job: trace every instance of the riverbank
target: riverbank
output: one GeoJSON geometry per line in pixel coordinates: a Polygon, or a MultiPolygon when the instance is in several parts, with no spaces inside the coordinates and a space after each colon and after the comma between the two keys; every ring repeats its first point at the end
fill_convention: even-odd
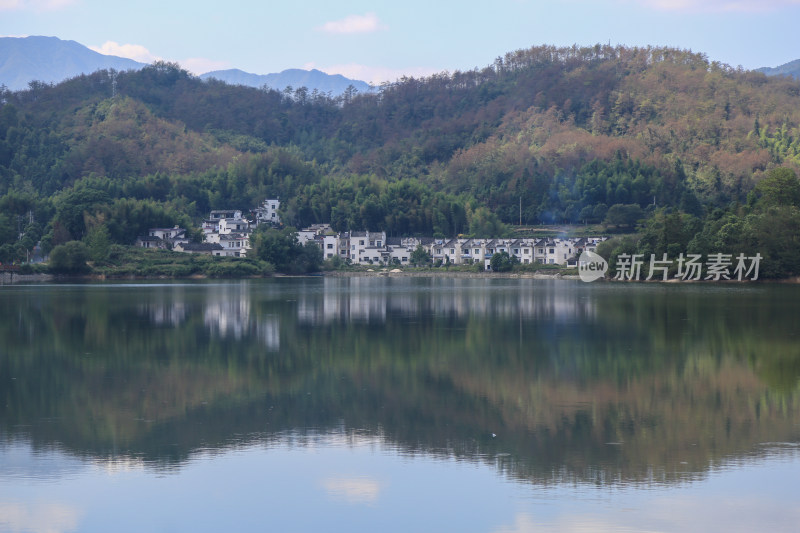
{"type": "Polygon", "coordinates": [[[2,272],[0,275],[0,285],[4,285],[22,283],[33,283],[53,281],[55,279],[53,275],[49,274],[43,274],[39,273],[35,274],[20,274],[16,272],[2,272]]]}
{"type": "Polygon", "coordinates": [[[351,271],[347,270],[322,272],[323,276],[330,277],[438,277],[461,278],[497,278],[520,279],[580,279],[578,275],[570,274],[565,274],[560,271],[540,272],[476,272],[445,270],[402,270],[398,269],[388,270],[382,270],[372,271],[351,271]]]}

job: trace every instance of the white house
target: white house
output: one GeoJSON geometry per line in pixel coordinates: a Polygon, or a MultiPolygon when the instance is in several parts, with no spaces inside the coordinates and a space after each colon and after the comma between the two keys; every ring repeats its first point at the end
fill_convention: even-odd
{"type": "Polygon", "coordinates": [[[319,243],[322,249],[324,259],[330,259],[339,254],[338,250],[339,248],[339,239],[338,235],[325,235],[319,236],[319,243]]]}
{"type": "Polygon", "coordinates": [[[221,250],[212,251],[213,255],[233,257],[245,257],[249,248],[249,239],[247,234],[237,233],[229,233],[219,235],[219,245],[221,246],[221,250]]]}
{"type": "Polygon", "coordinates": [[[386,236],[385,232],[378,232],[362,231],[360,232],[351,232],[349,236],[350,250],[350,258],[353,263],[358,264],[373,264],[388,263],[390,260],[390,252],[386,245],[386,236]]]}
{"type": "Polygon", "coordinates": [[[230,209],[232,210],[212,210],[208,219],[212,221],[227,218],[235,218],[242,219],[242,210],[230,209]]]}
{"type": "Polygon", "coordinates": [[[250,230],[250,223],[246,220],[242,218],[225,218],[219,219],[218,226],[218,231],[220,234],[239,233],[248,233],[250,230]]]}
{"type": "Polygon", "coordinates": [[[255,209],[255,224],[258,225],[266,223],[274,225],[279,225],[281,222],[278,212],[280,205],[280,201],[277,199],[265,199],[261,206],[255,209]]]}
{"type": "Polygon", "coordinates": [[[183,243],[188,243],[189,239],[186,234],[186,230],[177,226],[170,228],[149,228],[147,236],[141,236],[137,238],[136,246],[147,248],[172,249],[177,245],[183,243]]]}

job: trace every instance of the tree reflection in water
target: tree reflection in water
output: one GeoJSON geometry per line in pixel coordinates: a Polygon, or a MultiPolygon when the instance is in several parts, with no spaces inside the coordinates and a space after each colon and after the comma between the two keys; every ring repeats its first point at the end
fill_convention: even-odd
{"type": "Polygon", "coordinates": [[[286,443],[286,436],[373,435],[403,450],[487,462],[513,478],[546,484],[570,479],[603,484],[680,481],[702,476],[717,463],[762,452],[762,443],[798,442],[800,352],[794,319],[800,309],[796,286],[738,285],[585,284],[570,281],[428,278],[323,278],[204,283],[17,286],[4,289],[0,320],[3,344],[0,348],[0,428],[7,439],[28,439],[36,446],[59,445],[80,456],[134,460],[162,468],[177,468],[197,451],[255,442],[286,443]]]}

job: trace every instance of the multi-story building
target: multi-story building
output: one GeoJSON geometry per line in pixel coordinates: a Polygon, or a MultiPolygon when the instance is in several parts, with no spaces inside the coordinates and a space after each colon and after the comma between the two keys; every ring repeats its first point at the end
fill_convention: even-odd
{"type": "MultiPolygon", "coordinates": [[[[366,231],[334,232],[329,224],[315,224],[297,232],[299,243],[313,242],[320,247],[326,260],[338,257],[353,264],[385,266],[396,265],[409,265],[414,251],[421,246],[428,252],[435,263],[460,265],[477,263],[487,270],[491,270],[491,259],[494,254],[504,252],[515,258],[522,264],[576,265],[579,255],[585,251],[594,251],[604,237],[564,238],[535,238],[507,239],[404,237],[387,238],[386,232],[366,231]]],[[[249,248],[249,236],[252,230],[251,223],[242,217],[242,212],[238,210],[214,210],[203,223],[204,242],[219,245],[212,253],[218,255],[245,257],[249,248]]],[[[263,205],[256,210],[255,224],[278,220],[277,211],[280,204],[277,200],[265,200],[263,205]]],[[[154,227],[150,236],[140,239],[140,246],[163,246],[163,237],[181,228],[158,229],[154,227]]]]}
{"type": "Polygon", "coordinates": [[[281,222],[278,211],[280,206],[280,201],[277,199],[265,199],[262,205],[254,210],[255,214],[255,225],[257,226],[265,223],[275,225],[279,225],[281,222]]]}

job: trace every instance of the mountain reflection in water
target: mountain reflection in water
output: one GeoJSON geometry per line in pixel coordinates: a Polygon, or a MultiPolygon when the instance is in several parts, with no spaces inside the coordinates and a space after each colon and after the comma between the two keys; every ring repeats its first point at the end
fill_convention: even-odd
{"type": "MultiPolygon", "coordinates": [[[[53,447],[93,461],[168,469],[179,468],[196,454],[255,444],[284,447],[331,437],[376,439],[407,454],[419,453],[489,464],[510,478],[541,484],[575,481],[601,484],[672,483],[702,478],[715,466],[767,454],[795,454],[800,435],[800,334],[795,318],[800,310],[800,292],[795,286],[594,284],[564,281],[434,278],[317,278],[183,284],[110,284],[3,287],[0,321],[3,343],[0,349],[0,430],[6,443],[29,442],[38,450],[53,447]]],[[[363,480],[330,480],[325,486],[336,498],[369,498],[377,486],[363,480]]]]}

